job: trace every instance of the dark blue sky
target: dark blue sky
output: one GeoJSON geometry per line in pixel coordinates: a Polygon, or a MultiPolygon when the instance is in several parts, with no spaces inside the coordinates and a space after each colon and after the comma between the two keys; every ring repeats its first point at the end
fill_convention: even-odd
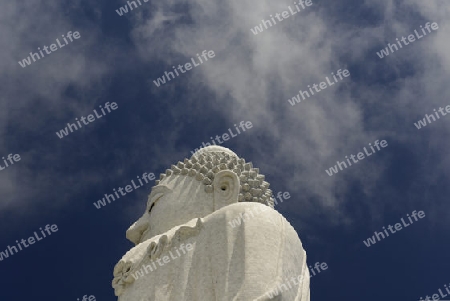
{"type": "Polygon", "coordinates": [[[114,265],[132,245],[125,237],[125,231],[143,212],[152,182],[97,210],[92,203],[145,172],[157,175],[176,162],[182,160],[212,136],[221,135],[242,121],[252,121],[253,128],[222,144],[261,169],[274,192],[288,191],[292,197],[276,207],[297,231],[307,253],[308,265],[325,261],[329,268],[311,279],[311,300],[415,300],[436,293],[450,283],[448,242],[450,225],[449,150],[450,117],[443,117],[418,130],[413,124],[436,109],[450,105],[450,46],[449,37],[450,2],[443,0],[430,2],[377,0],[314,1],[311,7],[256,35],[249,30],[274,13],[285,11],[294,2],[246,1],[150,1],[120,17],[115,11],[127,1],[35,1],[31,3],[3,1],[1,13],[0,157],[18,153],[22,159],[0,172],[0,252],[48,224],[57,224],[59,231],[0,262],[0,277],[3,287],[1,300],[74,300],[93,294],[97,300],[116,300],[111,284],[114,265]],[[292,107],[287,100],[314,83],[318,84],[339,69],[348,69],[351,76],[292,107]],[[351,154],[356,154],[376,140],[388,141],[388,147],[330,177],[324,171],[351,154]],[[24,68],[17,63],[44,45],[49,45],[68,31],[79,31],[82,37],[24,68]],[[423,210],[427,216],[368,248],[362,243],[376,231],[399,222],[414,210],[423,210]],[[412,34],[428,22],[438,22],[439,29],[382,59],[376,53],[398,38],[412,34]],[[82,116],[86,116],[107,102],[117,102],[118,109],[61,139],[55,133],[82,116]],[[178,64],[185,64],[204,50],[214,50],[215,57],[159,87],[152,82],[178,64]]]}

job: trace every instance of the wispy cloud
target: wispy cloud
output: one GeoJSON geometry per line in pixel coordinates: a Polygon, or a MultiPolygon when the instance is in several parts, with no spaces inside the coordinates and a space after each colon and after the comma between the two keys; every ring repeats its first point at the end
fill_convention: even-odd
{"type": "Polygon", "coordinates": [[[0,43],[2,50],[0,54],[0,74],[2,94],[0,101],[0,154],[19,153],[23,159],[18,165],[3,171],[0,176],[0,184],[4,193],[0,203],[0,209],[33,206],[45,203],[45,197],[36,199],[36,195],[49,196],[54,192],[63,195],[65,191],[72,190],[57,184],[64,171],[58,171],[57,162],[64,159],[58,156],[59,146],[48,149],[51,132],[46,132],[54,125],[55,129],[67,119],[90,110],[103,92],[104,81],[100,81],[109,69],[106,61],[99,58],[108,59],[109,54],[101,54],[105,49],[92,47],[101,37],[101,32],[95,24],[87,20],[81,24],[70,18],[70,13],[81,12],[81,1],[74,1],[67,5],[57,1],[38,1],[30,3],[3,1],[0,13],[1,22],[0,29],[0,43]],[[75,43],[67,45],[50,55],[40,59],[25,68],[20,67],[17,62],[44,45],[48,46],[69,31],[79,31],[82,38],[75,43]],[[85,91],[75,96],[78,91],[85,91]]]}
{"type": "MultiPolygon", "coordinates": [[[[345,212],[346,198],[355,184],[362,188],[367,198],[361,201],[369,207],[375,217],[381,213],[382,207],[371,206],[377,183],[392,164],[393,157],[389,155],[365,162],[346,175],[332,178],[326,176],[324,169],[344,155],[355,151],[374,139],[387,139],[406,148],[411,148],[448,132],[449,127],[441,127],[423,137],[411,130],[412,121],[430,108],[449,102],[441,95],[449,95],[448,78],[449,73],[448,30],[445,23],[449,15],[450,3],[439,1],[431,5],[418,1],[407,2],[377,1],[331,3],[321,1],[302,13],[282,22],[262,35],[253,35],[248,29],[273,12],[281,11],[292,3],[288,1],[276,2],[237,1],[219,2],[197,0],[188,4],[171,1],[153,5],[150,20],[135,20],[133,38],[144,61],[160,60],[161,65],[171,66],[180,57],[187,58],[204,49],[214,48],[216,55],[215,61],[202,67],[185,82],[176,86],[204,84],[212,95],[207,102],[220,108],[225,120],[235,120],[245,117],[255,123],[255,130],[274,143],[268,152],[258,151],[263,171],[286,182],[289,190],[301,198],[304,215],[315,208],[310,202],[318,202],[332,212],[345,212]],[[410,33],[411,29],[423,24],[422,20],[439,23],[441,29],[425,41],[421,41],[381,62],[374,52],[391,39],[410,33]],[[309,84],[340,68],[350,69],[352,81],[330,88],[292,108],[285,100],[309,84]],[[336,15],[348,13],[348,6],[352,6],[352,15],[372,10],[372,16],[361,27],[361,19],[349,18],[347,23],[338,23],[336,15]],[[180,5],[187,6],[186,13],[169,23],[159,22],[155,28],[156,19],[172,16],[180,5]],[[403,18],[401,11],[413,13],[419,18],[403,18]],[[283,171],[292,164],[289,176],[283,171]],[[272,165],[273,159],[283,164],[272,165]]],[[[449,143],[443,141],[435,150],[446,164],[445,153],[449,143]]],[[[424,161],[415,161],[419,169],[425,171],[429,168],[424,161]]],[[[258,144],[257,132],[249,138],[248,145],[258,144]]],[[[333,214],[335,223],[346,222],[341,214],[333,214]]],[[[186,94],[187,102],[202,102],[191,94],[186,94]]],[[[423,156],[422,150],[410,152],[414,159],[423,156]]],[[[441,176],[449,178],[448,171],[441,170],[441,176]]]]}

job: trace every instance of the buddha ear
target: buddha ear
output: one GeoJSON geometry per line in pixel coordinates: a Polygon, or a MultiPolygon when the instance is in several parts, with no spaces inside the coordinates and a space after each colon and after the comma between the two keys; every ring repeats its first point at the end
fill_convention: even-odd
{"type": "Polygon", "coordinates": [[[217,210],[228,205],[238,202],[238,197],[240,190],[240,181],[237,175],[233,172],[229,170],[222,170],[214,175],[213,187],[214,199],[214,210],[217,210]]]}

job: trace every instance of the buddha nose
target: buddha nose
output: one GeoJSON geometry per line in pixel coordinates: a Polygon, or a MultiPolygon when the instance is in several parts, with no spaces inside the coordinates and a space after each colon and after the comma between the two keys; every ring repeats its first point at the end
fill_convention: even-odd
{"type": "Polygon", "coordinates": [[[139,220],[132,224],[126,232],[126,238],[132,242],[136,245],[140,242],[143,233],[149,228],[149,224],[145,216],[142,216],[139,220]]]}

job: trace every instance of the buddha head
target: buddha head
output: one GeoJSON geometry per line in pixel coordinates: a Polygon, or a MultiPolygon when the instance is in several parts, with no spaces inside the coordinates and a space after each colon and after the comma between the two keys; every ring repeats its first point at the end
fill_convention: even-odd
{"type": "Polygon", "coordinates": [[[255,202],[264,204],[272,208],[274,207],[274,200],[268,182],[264,181],[264,175],[259,174],[259,168],[253,168],[252,163],[246,163],[244,159],[238,157],[235,153],[228,149],[220,146],[209,146],[199,150],[190,158],[171,166],[166,172],[160,175],[160,179],[156,182],[148,198],[146,210],[140,219],[127,230],[126,237],[136,245],[156,235],[161,234],[178,225],[182,225],[194,218],[202,218],[226,206],[239,202],[255,202]]]}

